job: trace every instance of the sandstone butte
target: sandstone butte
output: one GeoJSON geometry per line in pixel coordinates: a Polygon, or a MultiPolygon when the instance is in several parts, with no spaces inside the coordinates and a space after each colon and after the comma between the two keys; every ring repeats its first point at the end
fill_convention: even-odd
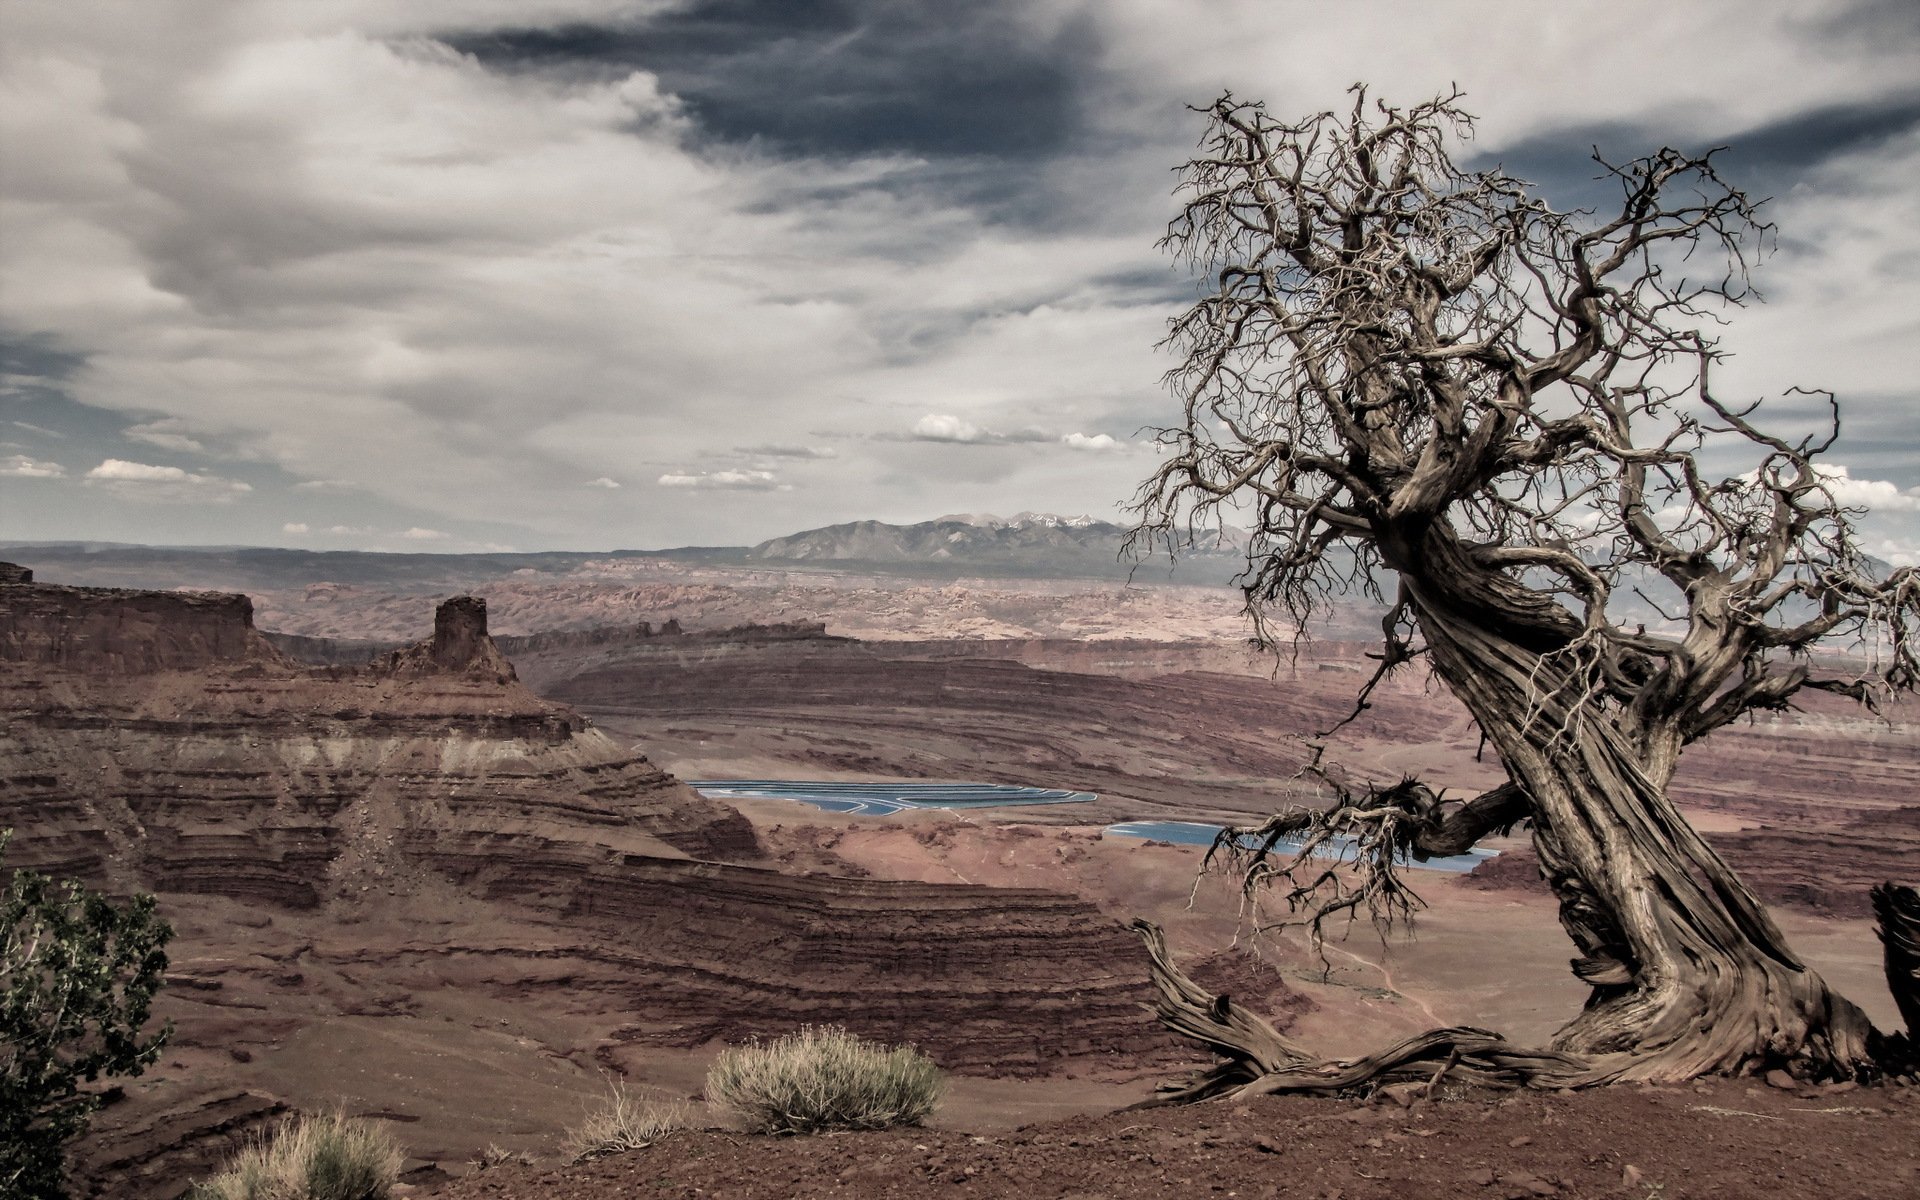
{"type": "MultiPolygon", "coordinates": [[[[912,1041],[957,1073],[1042,1075],[1063,1055],[1165,1056],[1171,1044],[1139,1011],[1149,992],[1139,943],[1087,902],[1050,891],[782,874],[738,812],[698,795],[570,710],[530,693],[488,635],[484,601],[464,596],[440,605],[431,639],[358,666],[301,666],[256,631],[245,595],[52,587],[14,566],[0,571],[0,822],[17,831],[8,862],[118,893],[153,891],[180,930],[163,1010],[178,1027],[162,1063],[117,1093],[79,1157],[87,1194],[128,1198],[171,1196],[243,1134],[295,1103],[277,1089],[273,1054],[327,1023],[393,1013],[419,1020],[462,993],[533,1005],[586,1034],[552,1053],[579,1066],[614,1066],[635,1046],[689,1047],[831,1021],[881,1039],[912,1041]]],[[[435,1109],[458,1109],[460,1096],[420,1094],[409,1141],[435,1137],[435,1109]]]]}

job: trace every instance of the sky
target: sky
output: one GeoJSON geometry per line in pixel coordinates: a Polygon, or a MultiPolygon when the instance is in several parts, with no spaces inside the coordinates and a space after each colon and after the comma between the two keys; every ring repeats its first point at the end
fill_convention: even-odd
{"type": "Polygon", "coordinates": [[[1467,159],[1522,175],[1563,208],[1594,195],[1590,155],[1725,146],[1723,170],[1767,204],[1779,243],[1755,278],[1767,301],[1734,315],[1720,394],[1747,399],[1817,384],[1841,394],[1846,496],[1869,506],[1867,546],[1894,561],[1920,560],[1920,8],[1908,0],[1316,3],[1261,0],[8,0],[0,9],[0,537],[379,550],[592,549],[742,544],[834,522],[1028,510],[1112,518],[1155,464],[1146,432],[1174,418],[1156,342],[1196,284],[1154,245],[1173,212],[1174,173],[1202,132],[1196,106],[1229,89],[1286,116],[1344,106],[1352,83],[1412,103],[1457,83],[1480,122],[1467,159]]]}

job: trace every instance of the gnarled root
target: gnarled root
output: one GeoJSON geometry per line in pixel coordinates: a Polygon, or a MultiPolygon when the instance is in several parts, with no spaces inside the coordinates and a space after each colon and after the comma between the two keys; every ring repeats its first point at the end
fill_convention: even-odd
{"type": "Polygon", "coordinates": [[[1560,1088],[1589,1082],[1593,1073],[1581,1059],[1557,1052],[1516,1047],[1495,1033],[1469,1027],[1442,1028],[1412,1037],[1374,1055],[1348,1060],[1318,1059],[1278,1032],[1263,1018],[1203,989],[1172,962],[1162,931],[1149,921],[1136,919],[1131,926],[1147,946],[1156,994],[1155,1013],[1170,1030],[1203,1043],[1223,1057],[1223,1062],[1152,1100],[1146,1105],[1176,1104],[1223,1096],[1243,1097],[1279,1093],[1335,1094],[1369,1090],[1387,1084],[1414,1082],[1432,1085],[1446,1079],[1486,1086],[1560,1088]]]}
{"type": "MultiPolygon", "coordinates": [[[[1552,1089],[1587,1086],[1630,1078],[1683,1079],[1701,1073],[1670,1062],[1671,1055],[1636,1056],[1630,1049],[1590,1058],[1562,1051],[1516,1047],[1494,1032],[1464,1026],[1435,1029],[1407,1039],[1375,1054],[1353,1059],[1320,1059],[1277,1031],[1265,1019],[1198,985],[1172,961],[1162,930],[1151,922],[1137,919],[1130,925],[1147,946],[1156,998],[1153,1011],[1169,1030],[1204,1044],[1223,1060],[1183,1085],[1171,1085],[1147,1105],[1174,1104],[1227,1096],[1238,1097],[1282,1093],[1354,1094],[1401,1082],[1436,1085],[1444,1079],[1484,1086],[1552,1089]]],[[[1920,1077],[1920,890],[1888,882],[1873,889],[1872,898],[1884,947],[1887,982],[1908,1029],[1902,1034],[1866,1028],[1866,1055],[1846,1075],[1863,1079],[1920,1077]]]]}

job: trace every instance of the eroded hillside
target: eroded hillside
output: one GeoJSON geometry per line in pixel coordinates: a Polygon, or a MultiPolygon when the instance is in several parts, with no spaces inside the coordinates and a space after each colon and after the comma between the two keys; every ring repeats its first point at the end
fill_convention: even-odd
{"type": "Polygon", "coordinates": [[[433,638],[360,667],[307,667],[286,659],[256,633],[245,597],[62,589],[22,581],[0,586],[0,800],[18,838],[10,860],[117,890],[154,890],[180,931],[162,1013],[178,1027],[163,1061],[106,1111],[84,1156],[96,1195],[169,1195],[234,1135],[281,1108],[344,1103],[406,1123],[414,1152],[454,1163],[504,1134],[559,1130],[611,1069],[684,1095],[672,1052],[823,1020],[919,1045],[952,1069],[986,1075],[1043,1075],[1078,1057],[1164,1055],[1170,1044],[1138,1015],[1146,978],[1137,944],[1089,903],[1046,890],[868,880],[828,857],[800,876],[768,866],[751,826],[731,809],[700,797],[569,710],[527,691],[487,634],[484,604],[466,599],[440,606],[433,638]]]}

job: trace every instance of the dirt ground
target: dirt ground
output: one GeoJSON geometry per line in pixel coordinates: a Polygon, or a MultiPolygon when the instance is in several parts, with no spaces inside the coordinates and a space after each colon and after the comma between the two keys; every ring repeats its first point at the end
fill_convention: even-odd
{"type": "Polygon", "coordinates": [[[626,1200],[639,1197],[764,1200],[804,1197],[889,1198],[1005,1197],[1032,1200],[1222,1196],[1350,1200],[1479,1197],[1519,1200],[1535,1197],[1725,1198],[1907,1200],[1920,1195],[1920,1090],[1854,1088],[1786,1091],[1736,1079],[1677,1088],[1620,1087],[1575,1094],[1461,1094],[1400,1104],[1273,1097],[1071,1119],[994,1134],[917,1130],[779,1139],[714,1130],[676,1135],[647,1149],[556,1170],[492,1168],[432,1193],[436,1200],[626,1200]]]}

